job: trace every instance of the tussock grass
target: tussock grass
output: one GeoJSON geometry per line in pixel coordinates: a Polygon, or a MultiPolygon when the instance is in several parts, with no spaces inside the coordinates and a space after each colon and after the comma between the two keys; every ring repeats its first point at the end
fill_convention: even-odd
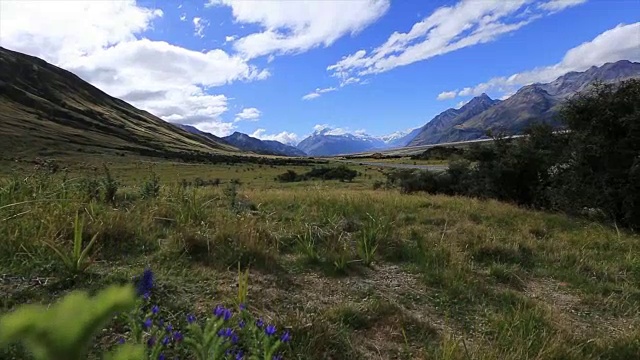
{"type": "MultiPolygon", "coordinates": [[[[148,265],[156,270],[159,294],[168,319],[179,324],[186,311],[210,312],[214,298],[236,302],[240,292],[254,311],[292,330],[291,352],[301,359],[630,359],[640,355],[640,316],[640,236],[622,230],[561,215],[526,210],[499,202],[446,196],[402,195],[392,190],[369,190],[374,179],[361,178],[350,184],[329,181],[308,183],[304,186],[245,180],[230,186],[230,173],[216,173],[206,177],[222,179],[219,186],[180,185],[173,170],[155,167],[153,173],[139,174],[137,182],[120,175],[123,169],[112,171],[110,184],[118,183],[117,191],[104,196],[104,175],[31,175],[0,180],[0,287],[2,312],[26,302],[49,302],[72,289],[96,289],[107,284],[124,282],[148,265]],[[42,242],[54,240],[58,247],[73,249],[73,224],[76,213],[84,217],[83,239],[97,236],[91,256],[92,264],[83,274],[68,275],[60,259],[42,242]],[[237,284],[238,267],[249,270],[248,284],[237,284]]],[[[283,172],[283,168],[256,167],[252,179],[283,172]]],[[[116,324],[96,345],[96,351],[123,329],[116,324]]],[[[19,349],[11,349],[0,357],[23,357],[19,349]]]]}

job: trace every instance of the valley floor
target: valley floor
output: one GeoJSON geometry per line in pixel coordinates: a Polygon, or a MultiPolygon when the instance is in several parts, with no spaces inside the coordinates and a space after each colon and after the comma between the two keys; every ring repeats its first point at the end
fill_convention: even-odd
{"type": "MultiPolygon", "coordinates": [[[[102,167],[77,163],[69,164],[69,173],[44,174],[18,164],[5,173],[0,188],[0,314],[24,303],[51,302],[73,289],[98,289],[109,284],[126,282],[149,266],[156,273],[157,285],[153,295],[167,320],[182,325],[187,313],[208,314],[217,303],[231,304],[237,293],[237,266],[250,269],[248,308],[281,327],[290,329],[293,336],[285,359],[640,359],[640,236],[613,227],[555,214],[531,211],[499,202],[422,194],[402,195],[396,190],[371,190],[374,182],[384,179],[378,168],[353,165],[362,174],[351,183],[320,181],[284,184],[273,181],[275,176],[290,169],[302,172],[311,166],[276,166],[249,164],[197,165],[118,160],[109,165],[112,177],[119,181],[113,202],[87,198],[105,181],[102,167]],[[86,238],[98,234],[94,263],[85,274],[71,277],[43,240],[70,247],[75,212],[84,217],[86,238]],[[160,192],[149,191],[154,173],[159,177],[160,192]],[[363,252],[365,242],[377,245],[375,252],[363,252]]],[[[93,353],[112,347],[127,330],[114,322],[98,338],[93,353]]],[[[0,359],[24,358],[23,349],[0,350],[0,359]]]]}

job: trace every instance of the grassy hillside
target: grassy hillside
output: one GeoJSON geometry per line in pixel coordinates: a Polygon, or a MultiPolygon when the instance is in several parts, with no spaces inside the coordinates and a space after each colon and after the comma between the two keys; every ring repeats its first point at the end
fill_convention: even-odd
{"type": "Polygon", "coordinates": [[[238,152],[235,148],[225,143],[182,130],[145,111],[140,110],[121,100],[112,97],[87,83],[75,75],[37,58],[0,48],[0,151],[4,157],[87,153],[104,154],[137,154],[157,156],[188,152],[209,153],[238,152]]]}
{"type": "MultiPolygon", "coordinates": [[[[109,284],[126,282],[150,265],[158,279],[151,298],[160,305],[162,318],[183,329],[188,312],[205,317],[217,303],[232,304],[237,295],[237,265],[250,269],[248,309],[281,328],[290,328],[293,338],[286,348],[286,359],[632,359],[640,357],[640,236],[606,226],[554,214],[530,211],[502,203],[454,197],[401,194],[395,190],[369,190],[381,176],[376,169],[356,168],[363,174],[352,183],[331,182],[277,183],[272,178],[290,168],[301,172],[309,168],[250,165],[191,165],[172,163],[112,164],[111,176],[120,181],[114,199],[104,202],[105,175],[72,168],[67,176],[22,172],[15,179],[5,178],[0,186],[0,273],[1,313],[27,302],[51,302],[73,289],[96,289],[109,284]],[[97,234],[97,247],[92,254],[94,262],[85,273],[71,276],[44,240],[69,249],[76,211],[85,219],[85,239],[97,234]],[[159,193],[148,192],[153,170],[159,177],[159,193]],[[369,266],[363,244],[377,245],[369,266]],[[207,181],[221,178],[220,186],[207,181]],[[96,189],[99,197],[89,199],[96,189]],[[231,184],[236,177],[242,185],[231,184]]],[[[94,354],[113,347],[120,336],[130,336],[122,323],[113,320],[94,342],[94,354]]],[[[16,347],[0,351],[0,358],[25,358],[23,350],[16,347]]]]}

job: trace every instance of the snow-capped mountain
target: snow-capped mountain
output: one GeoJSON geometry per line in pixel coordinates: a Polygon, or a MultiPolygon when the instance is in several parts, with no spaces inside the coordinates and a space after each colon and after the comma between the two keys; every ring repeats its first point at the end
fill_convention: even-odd
{"type": "Polygon", "coordinates": [[[340,129],[334,129],[326,127],[324,128],[317,128],[315,132],[306,138],[297,145],[299,149],[312,156],[326,156],[339,155],[367,151],[375,149],[387,148],[387,144],[379,138],[366,134],[360,130],[352,134],[340,129]]]}

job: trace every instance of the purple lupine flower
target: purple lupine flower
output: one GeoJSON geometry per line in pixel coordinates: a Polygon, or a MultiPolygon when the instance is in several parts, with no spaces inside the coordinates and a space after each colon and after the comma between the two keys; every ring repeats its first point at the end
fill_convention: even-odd
{"type": "Polygon", "coordinates": [[[158,357],[158,360],[165,360],[166,358],[167,357],[163,354],[165,353],[160,353],[158,357]]]}
{"type": "Polygon", "coordinates": [[[223,306],[219,305],[218,305],[214,308],[213,313],[214,315],[219,318],[223,317],[223,316],[225,309],[223,306]]]}
{"type": "Polygon", "coordinates": [[[223,314],[224,321],[228,321],[232,316],[233,314],[231,310],[227,309],[226,308],[223,314]]]}
{"type": "Polygon", "coordinates": [[[235,357],[235,360],[244,360],[244,354],[242,350],[238,350],[235,357]]]}
{"type": "Polygon", "coordinates": [[[239,342],[239,338],[237,334],[233,333],[231,336],[231,343],[233,344],[237,344],[239,342]]]}
{"type": "Polygon", "coordinates": [[[159,307],[158,305],[154,305],[151,310],[154,315],[158,313],[159,311],[159,307]]]}
{"type": "Polygon", "coordinates": [[[267,336],[271,336],[275,334],[276,332],[276,327],[273,325],[268,325],[265,329],[265,333],[267,336]]]}
{"type": "Polygon", "coordinates": [[[124,344],[126,340],[125,339],[124,337],[120,337],[118,340],[118,344],[122,345],[123,344],[124,344]]]}
{"type": "Polygon", "coordinates": [[[243,303],[242,302],[239,306],[239,310],[242,311],[246,310],[246,305],[243,303]]]}
{"type": "Polygon", "coordinates": [[[289,332],[290,331],[286,331],[281,335],[280,340],[284,343],[286,343],[290,341],[291,340],[291,336],[289,332]]]}
{"type": "Polygon", "coordinates": [[[238,324],[238,327],[242,329],[243,328],[246,326],[246,322],[244,320],[240,320],[238,324]]]}
{"type": "Polygon", "coordinates": [[[223,328],[225,329],[220,329],[217,334],[220,337],[230,338],[233,334],[233,330],[230,328],[223,328]]]}
{"type": "Polygon", "coordinates": [[[156,341],[156,340],[155,336],[150,337],[147,341],[147,346],[151,348],[152,347],[155,345],[156,341]]]}
{"type": "Polygon", "coordinates": [[[150,329],[152,325],[152,320],[148,318],[144,320],[143,324],[143,328],[146,330],[150,329]]]}
{"type": "Polygon", "coordinates": [[[173,334],[173,339],[176,343],[181,342],[184,338],[181,332],[179,331],[175,331],[173,334]]]}
{"type": "Polygon", "coordinates": [[[153,278],[154,276],[151,270],[147,268],[144,271],[142,275],[138,280],[136,287],[136,291],[138,296],[142,296],[148,298],[153,287],[153,278]]]}
{"type": "Polygon", "coordinates": [[[173,330],[173,328],[171,324],[169,324],[171,323],[167,324],[166,329],[165,327],[166,332],[171,333],[173,330]]]}
{"type": "Polygon", "coordinates": [[[163,342],[161,342],[163,346],[167,346],[170,342],[170,340],[171,340],[169,336],[165,336],[162,341],[163,342]]]}
{"type": "Polygon", "coordinates": [[[281,360],[283,359],[283,355],[281,354],[277,354],[273,356],[272,359],[273,360],[281,360]]]}
{"type": "Polygon", "coordinates": [[[187,317],[187,322],[190,324],[194,323],[196,320],[196,319],[195,315],[191,314],[188,314],[187,317]]]}
{"type": "Polygon", "coordinates": [[[256,321],[256,325],[258,328],[262,328],[264,326],[264,322],[263,322],[262,318],[260,318],[256,321]]]}
{"type": "Polygon", "coordinates": [[[158,323],[159,327],[163,327],[164,325],[164,319],[159,319],[158,323]]]}

